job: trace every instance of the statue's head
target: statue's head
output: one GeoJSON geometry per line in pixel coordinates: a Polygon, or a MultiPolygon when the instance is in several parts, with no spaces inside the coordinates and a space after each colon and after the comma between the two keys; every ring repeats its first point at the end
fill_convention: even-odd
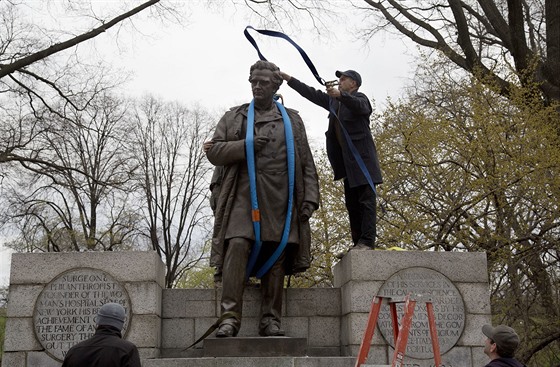
{"type": "Polygon", "coordinates": [[[282,77],[279,73],[279,68],[274,64],[270,62],[261,60],[251,66],[249,80],[253,94],[253,97],[257,106],[266,106],[272,103],[273,96],[275,95],[283,81],[282,77]]]}

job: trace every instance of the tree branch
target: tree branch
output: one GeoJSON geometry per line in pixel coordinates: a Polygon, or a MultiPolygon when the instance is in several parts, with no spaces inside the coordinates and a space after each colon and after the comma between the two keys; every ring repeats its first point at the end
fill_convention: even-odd
{"type": "Polygon", "coordinates": [[[159,2],[161,0],[150,0],[135,8],[113,19],[107,23],[100,26],[86,33],[82,34],[64,42],[56,44],[44,50],[35,53],[21,59],[13,63],[5,65],[0,65],[0,79],[12,73],[28,66],[51,55],[72,47],[78,44],[95,37],[104,32],[115,25],[128,18],[159,2]]]}

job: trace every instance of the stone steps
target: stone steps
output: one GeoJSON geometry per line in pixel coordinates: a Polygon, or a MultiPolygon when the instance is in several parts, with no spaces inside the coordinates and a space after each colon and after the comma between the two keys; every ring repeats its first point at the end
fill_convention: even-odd
{"type": "Polygon", "coordinates": [[[244,357],[248,356],[257,357],[302,357],[306,356],[307,342],[307,338],[275,337],[235,337],[231,338],[208,338],[204,340],[203,349],[203,357],[244,357]]]}
{"type": "MultiPolygon", "coordinates": [[[[144,361],[143,366],[146,367],[354,367],[356,361],[355,357],[203,357],[201,358],[173,358],[153,359],[144,361]]],[[[364,364],[360,367],[392,367],[389,365],[376,365],[364,364]]]]}
{"type": "MultiPolygon", "coordinates": [[[[266,367],[270,366],[279,367],[354,367],[357,357],[321,356],[307,356],[307,338],[279,337],[245,337],[221,338],[209,337],[203,341],[202,355],[198,357],[182,358],[169,358],[149,359],[144,361],[143,367],[266,367]]],[[[376,367],[371,365],[363,367],[376,367]]]]}
{"type": "Polygon", "coordinates": [[[294,357],[285,356],[281,357],[212,357],[190,358],[167,358],[144,360],[143,367],[270,367],[353,367],[355,364],[355,357],[294,357]]]}
{"type": "MultiPolygon", "coordinates": [[[[148,367],[199,366],[255,366],[350,367],[355,365],[374,295],[390,296],[401,295],[403,287],[420,294],[432,294],[441,301],[437,317],[442,364],[448,366],[475,367],[487,364],[481,332],[482,325],[491,323],[491,315],[486,253],[470,253],[419,251],[352,251],[333,267],[333,288],[287,288],[284,292],[282,311],[282,327],[289,337],[307,339],[305,355],[224,356],[220,351],[216,357],[206,355],[202,343],[188,349],[220,316],[221,289],[165,289],[165,268],[157,253],[119,252],[13,254],[2,367],[59,367],[60,363],[51,356],[54,351],[70,347],[61,343],[43,345],[36,334],[39,314],[41,293],[46,292],[58,296],[54,281],[70,270],[82,269],[87,274],[93,270],[106,273],[116,281],[109,286],[124,287],[130,300],[131,323],[124,337],[137,345],[142,359],[148,367]]],[[[393,353],[391,346],[392,332],[389,320],[386,316],[378,325],[374,334],[365,367],[388,363],[393,353]]],[[[261,298],[260,289],[249,287],[244,291],[243,322],[238,337],[255,337],[259,331],[261,298]]],[[[419,355],[418,359],[406,356],[405,366],[433,367],[432,355],[423,333],[409,337],[410,352],[419,355]]],[[[65,311],[78,312],[89,310],[69,306],[65,311]]],[[[53,337],[70,338],[70,333],[60,334],[50,333],[53,337]]],[[[69,288],[60,294],[64,299],[72,294],[69,288]]],[[[105,286],[105,282],[91,285],[105,286]]]]}

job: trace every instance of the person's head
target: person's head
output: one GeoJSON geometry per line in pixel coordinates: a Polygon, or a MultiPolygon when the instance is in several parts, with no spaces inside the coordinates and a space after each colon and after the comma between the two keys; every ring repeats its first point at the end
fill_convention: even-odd
{"type": "Polygon", "coordinates": [[[484,353],[492,359],[500,357],[510,358],[514,356],[515,351],[519,344],[519,337],[513,328],[504,325],[500,325],[493,327],[490,325],[484,325],[482,329],[483,334],[488,338],[485,341],[484,353]]]}
{"type": "Polygon", "coordinates": [[[256,105],[263,105],[272,103],[272,99],[274,95],[278,90],[283,81],[283,80],[279,72],[279,68],[271,62],[260,60],[251,66],[249,79],[256,105]]]}
{"type": "Polygon", "coordinates": [[[350,93],[356,90],[358,90],[362,83],[361,77],[359,73],[353,70],[348,70],[346,71],[336,71],[335,75],[339,78],[339,85],[338,89],[341,91],[348,92],[350,93]]]}
{"type": "Polygon", "coordinates": [[[96,317],[96,324],[99,326],[111,326],[117,328],[118,330],[122,330],[124,324],[125,318],[125,309],[120,304],[114,303],[105,303],[99,310],[96,317]]]}

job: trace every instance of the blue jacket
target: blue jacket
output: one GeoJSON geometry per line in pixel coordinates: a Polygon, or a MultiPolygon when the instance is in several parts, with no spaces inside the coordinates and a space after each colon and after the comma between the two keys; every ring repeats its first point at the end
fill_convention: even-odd
{"type": "Polygon", "coordinates": [[[374,184],[382,184],[382,176],[378,158],[370,127],[370,116],[372,112],[372,107],[366,95],[357,91],[351,93],[343,92],[339,99],[333,99],[326,93],[308,86],[292,76],[287,84],[305,98],[329,111],[329,125],[326,135],[326,146],[328,157],[334,173],[334,180],[347,178],[350,187],[354,187],[368,184],[367,180],[346,143],[344,136],[339,127],[339,123],[331,110],[337,111],[338,118],[348,133],[353,144],[356,148],[365,164],[374,184]]]}

